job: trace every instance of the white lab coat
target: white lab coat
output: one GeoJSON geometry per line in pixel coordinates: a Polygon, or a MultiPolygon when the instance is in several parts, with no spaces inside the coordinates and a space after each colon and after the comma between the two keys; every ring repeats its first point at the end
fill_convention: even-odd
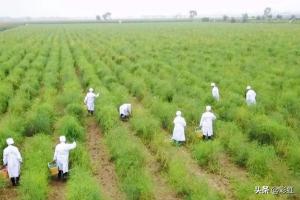
{"type": "Polygon", "coordinates": [[[219,101],[220,97],[219,96],[219,91],[218,87],[214,86],[212,89],[212,95],[215,100],[219,101]]]}
{"type": "Polygon", "coordinates": [[[186,125],[186,122],[184,118],[180,116],[176,116],[178,117],[175,117],[174,122],[173,120],[174,126],[172,138],[173,140],[178,141],[185,141],[185,136],[184,129],[186,125]]]}
{"type": "Polygon", "coordinates": [[[203,135],[208,136],[212,136],[213,134],[213,120],[217,119],[216,118],[216,117],[212,112],[208,112],[208,111],[204,113],[203,113],[201,117],[200,123],[199,127],[200,126],[203,133],[203,135]]]}
{"type": "Polygon", "coordinates": [[[246,96],[246,103],[249,105],[256,104],[256,94],[254,90],[251,89],[247,91],[246,96]]]}
{"type": "Polygon", "coordinates": [[[3,164],[8,166],[7,167],[8,173],[10,178],[15,177],[19,177],[20,173],[20,165],[22,161],[22,158],[20,153],[17,147],[13,146],[14,145],[10,145],[4,149],[3,154],[3,164]]]}
{"type": "Polygon", "coordinates": [[[71,144],[67,144],[63,142],[60,142],[62,143],[56,145],[54,156],[53,160],[55,160],[58,166],[59,170],[62,170],[64,174],[65,173],[68,172],[68,167],[69,155],[69,151],[75,148],[76,148],[76,142],[74,142],[71,144]]]}
{"type": "Polygon", "coordinates": [[[96,99],[99,95],[97,93],[97,95],[92,92],[88,92],[84,100],[84,102],[86,105],[88,110],[90,111],[94,111],[94,105],[95,97],[96,99]]]}
{"type": "Polygon", "coordinates": [[[119,107],[119,111],[120,115],[123,114],[125,116],[129,116],[131,113],[131,104],[124,104],[119,107]]]}

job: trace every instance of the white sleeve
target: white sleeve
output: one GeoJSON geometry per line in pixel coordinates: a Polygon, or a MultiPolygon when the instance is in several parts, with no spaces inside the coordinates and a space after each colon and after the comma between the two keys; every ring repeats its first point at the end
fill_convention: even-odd
{"type": "Polygon", "coordinates": [[[19,162],[22,162],[22,158],[20,153],[18,149],[17,150],[17,160],[18,158],[19,162]]]}
{"type": "Polygon", "coordinates": [[[58,159],[57,158],[57,148],[55,148],[55,151],[53,159],[54,160],[58,159]]]}
{"type": "Polygon", "coordinates": [[[86,94],[84,101],[85,105],[87,102],[87,96],[86,94]]]}
{"type": "Polygon", "coordinates": [[[203,124],[203,113],[200,120],[200,122],[199,126],[201,127],[203,124]]]}
{"type": "Polygon", "coordinates": [[[7,154],[5,150],[3,152],[3,164],[6,165],[7,163],[7,154]]]}
{"type": "Polygon", "coordinates": [[[75,148],[76,148],[76,142],[71,143],[73,144],[67,144],[66,146],[67,150],[71,150],[75,148]]]}

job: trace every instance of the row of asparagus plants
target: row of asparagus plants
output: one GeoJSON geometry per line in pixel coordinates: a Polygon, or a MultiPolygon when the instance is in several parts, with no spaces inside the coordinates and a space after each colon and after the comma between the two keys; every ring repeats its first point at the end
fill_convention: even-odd
{"type": "MultiPolygon", "coordinates": [[[[27,71],[30,64],[37,56],[39,51],[39,48],[37,48],[39,44],[40,43],[38,43],[33,46],[32,51],[33,52],[27,53],[24,57],[24,58],[19,60],[19,63],[15,63],[11,66],[8,66],[9,69],[11,69],[10,73],[5,76],[6,77],[1,80],[2,83],[0,87],[0,113],[2,113],[6,112],[10,99],[14,96],[14,92],[18,89],[24,76],[24,73],[27,71]]],[[[3,63],[0,62],[2,67],[3,63]]]]}
{"type": "MultiPolygon", "coordinates": [[[[32,150],[31,146],[31,150],[27,147],[28,139],[24,138],[25,132],[27,126],[27,122],[24,118],[26,119],[26,115],[33,109],[35,103],[33,103],[33,106],[21,107],[18,110],[21,112],[9,112],[1,122],[2,131],[0,135],[1,137],[1,146],[5,147],[4,142],[7,137],[13,137],[17,145],[17,146],[21,145],[21,153],[23,157],[23,161],[26,163],[27,161],[25,157],[26,157],[27,153],[31,154],[32,150]],[[22,150],[26,148],[26,152],[22,150]]],[[[34,81],[32,86],[30,82],[24,82],[18,91],[18,93],[22,93],[26,94],[22,100],[20,97],[19,101],[28,100],[34,101],[34,99],[41,90],[38,84],[37,88],[34,81]],[[33,93],[27,93],[26,88],[34,86],[37,91],[33,93]],[[25,83],[27,87],[22,87],[25,83]]],[[[29,80],[33,76],[38,75],[42,76],[42,73],[36,73],[42,71],[44,66],[45,66],[47,59],[44,55],[40,54],[33,62],[32,65],[26,74],[25,79],[29,80]]],[[[25,170],[24,177],[22,173],[22,182],[24,178],[25,186],[27,180],[31,186],[32,186],[30,179],[31,175],[26,177],[26,168],[30,166],[26,164],[23,169],[25,170]]],[[[35,187],[23,192],[26,196],[23,195],[22,189],[22,185],[19,192],[22,194],[20,198],[26,198],[27,194],[30,194],[31,191],[35,189],[35,187]]],[[[42,47],[41,53],[43,51],[46,55],[50,50],[49,44],[42,47]]],[[[7,183],[3,182],[2,186],[6,188],[6,184],[7,183]]],[[[35,157],[32,161],[38,162],[35,157]]],[[[30,160],[33,157],[29,157],[29,161],[28,162],[32,162],[30,160]]],[[[39,76],[36,76],[37,79],[40,79],[39,76]]],[[[34,164],[29,169],[36,165],[34,164]]],[[[18,100],[12,99],[16,102],[18,100]]],[[[51,41],[50,37],[48,41],[51,41]]],[[[31,197],[26,199],[32,199],[31,197]]]]}
{"type": "MultiPolygon", "coordinates": [[[[15,39],[12,39],[11,36],[16,37],[15,33],[21,35],[16,31],[12,34],[2,34],[5,39],[4,42],[1,42],[1,48],[3,48],[1,52],[0,61],[1,65],[0,76],[0,80],[4,80],[10,74],[12,70],[14,70],[21,61],[27,56],[31,57],[30,60],[31,60],[35,57],[31,54],[35,54],[36,51],[38,51],[38,45],[43,42],[41,41],[43,40],[35,40],[35,37],[32,37],[28,38],[29,34],[24,34],[24,36],[21,36],[23,40],[22,43],[15,39]],[[24,49],[24,46],[29,47],[28,49],[24,49]]],[[[33,36],[39,37],[38,33],[32,34],[31,32],[31,36],[33,36]]]]}
{"type": "MultiPolygon", "coordinates": [[[[209,165],[210,170],[214,170],[219,167],[220,163],[219,164],[218,157],[220,156],[221,150],[219,142],[214,142],[213,145],[209,144],[192,145],[194,155],[201,165],[209,165]]],[[[250,171],[257,173],[262,176],[266,175],[265,173],[269,166],[268,160],[269,162],[274,159],[274,156],[270,158],[269,156],[271,154],[263,155],[262,152],[270,152],[266,146],[266,149],[262,149],[259,154],[263,156],[257,159],[256,152],[252,155],[252,160],[251,158],[247,164],[250,171]],[[268,157],[270,159],[266,160],[264,156],[268,157]],[[264,164],[261,168],[261,161],[264,164]]],[[[164,109],[160,112],[158,112],[157,106],[151,107],[150,108],[155,110],[154,114],[160,113],[165,115],[167,110],[175,110],[170,107],[169,105],[169,109],[164,109]]],[[[129,73],[127,73],[125,77],[117,77],[117,80],[133,80],[129,73]]],[[[163,127],[167,127],[166,124],[166,116],[160,116],[162,120],[161,121],[163,127]]],[[[287,175],[281,177],[277,176],[274,179],[275,183],[280,178],[282,183],[287,175]]],[[[146,73],[147,76],[143,77],[147,80],[147,77],[154,77],[146,73]]],[[[166,101],[170,101],[171,98],[162,98],[166,101]]],[[[130,89],[130,85],[132,82],[127,81],[128,85],[127,85],[130,89]]],[[[280,169],[286,169],[284,165],[280,169]]],[[[149,95],[145,99],[149,100],[149,95]]],[[[165,92],[161,94],[168,94],[165,92]]],[[[270,171],[270,173],[277,171],[270,171]]],[[[226,145],[226,142],[222,143],[226,145]]],[[[141,85],[140,83],[136,85],[141,85]]],[[[145,91],[144,89],[140,91],[145,91]]],[[[236,152],[241,152],[237,150],[236,152]]],[[[159,90],[156,92],[160,92],[159,90]]],[[[137,74],[140,75],[142,74],[137,74]]],[[[161,84],[164,85],[166,84],[161,84]]],[[[141,123],[136,123],[139,124],[141,123]]],[[[225,136],[227,135],[222,135],[225,136]]]]}
{"type": "MultiPolygon", "coordinates": [[[[149,145],[155,153],[163,168],[168,173],[168,179],[171,184],[176,190],[178,194],[183,196],[189,199],[205,199],[209,196],[210,199],[218,199],[221,197],[214,190],[208,189],[208,185],[204,180],[200,180],[193,177],[193,174],[188,174],[188,167],[181,158],[174,158],[172,155],[176,154],[176,149],[171,147],[170,143],[165,143],[165,137],[160,133],[160,129],[158,120],[154,118],[150,115],[145,112],[141,111],[140,112],[135,110],[134,113],[134,119],[131,120],[132,127],[138,136],[142,138],[146,145],[149,145]]],[[[99,66],[99,58],[93,56],[92,60],[100,73],[104,71],[108,74],[102,74],[103,80],[106,87],[109,87],[113,97],[117,100],[116,108],[119,103],[125,100],[124,96],[125,96],[126,89],[121,86],[117,85],[113,86],[112,82],[104,80],[108,77],[113,78],[114,75],[109,73],[110,70],[104,66],[99,66]],[[120,94],[124,94],[122,98],[120,94]]],[[[92,53],[86,56],[89,58],[92,53]]],[[[128,102],[128,95],[127,100],[128,102]]]]}
{"type": "Polygon", "coordinates": [[[81,74],[83,87],[88,87],[92,85],[96,86],[96,90],[101,92],[100,97],[96,104],[96,118],[105,133],[105,140],[111,153],[112,159],[115,163],[117,175],[119,176],[121,183],[122,190],[126,193],[128,199],[153,199],[154,192],[151,180],[145,169],[145,161],[144,154],[141,147],[133,141],[129,139],[128,133],[118,121],[117,109],[116,102],[116,98],[110,94],[110,93],[106,88],[101,86],[101,82],[95,74],[93,66],[86,60],[85,55],[78,47],[78,42],[75,37],[71,35],[70,38],[70,47],[76,61],[76,64],[81,74]],[[75,41],[77,45],[75,46],[75,41]]]}
{"type": "Polygon", "coordinates": [[[55,108],[56,103],[55,100],[58,91],[56,81],[59,80],[59,69],[60,71],[59,60],[60,50],[58,36],[56,34],[52,42],[47,44],[52,47],[46,64],[42,69],[41,85],[43,86],[41,93],[37,99],[33,103],[32,108],[27,115],[25,134],[27,136],[24,143],[24,148],[26,148],[23,153],[24,165],[22,169],[22,180],[20,190],[20,199],[24,200],[35,199],[47,199],[49,190],[48,183],[49,173],[47,167],[47,163],[51,161],[53,157],[53,144],[51,135],[54,130],[54,124],[57,117],[57,112],[55,108]],[[46,78],[50,76],[52,78],[46,78]]]}
{"type": "Polygon", "coordinates": [[[71,167],[70,178],[67,184],[67,199],[73,200],[76,199],[80,200],[84,199],[89,200],[91,199],[96,200],[104,199],[101,189],[95,178],[93,177],[92,172],[91,160],[86,148],[87,144],[85,142],[88,134],[84,128],[85,119],[85,113],[83,107],[83,98],[81,85],[76,73],[72,56],[69,48],[67,36],[63,35],[61,64],[63,67],[61,73],[62,90],[61,94],[58,98],[58,104],[64,113],[64,116],[57,123],[57,133],[66,135],[67,138],[77,140],[77,147],[71,155],[70,159],[71,161],[71,167]]]}

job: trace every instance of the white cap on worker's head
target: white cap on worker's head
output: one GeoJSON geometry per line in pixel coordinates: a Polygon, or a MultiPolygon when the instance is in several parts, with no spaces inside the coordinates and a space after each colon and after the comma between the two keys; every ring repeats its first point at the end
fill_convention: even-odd
{"type": "Polygon", "coordinates": [[[217,85],[215,83],[211,83],[211,86],[214,87],[217,85]]]}
{"type": "Polygon", "coordinates": [[[93,88],[89,88],[89,92],[93,92],[95,90],[93,88]]]}
{"type": "Polygon", "coordinates": [[[206,107],[206,111],[211,111],[211,106],[207,105],[206,107]]]}
{"type": "Polygon", "coordinates": [[[60,136],[59,139],[60,142],[66,142],[66,137],[64,136],[60,136]]]}
{"type": "Polygon", "coordinates": [[[177,111],[176,114],[176,116],[181,116],[181,111],[177,111]]]}
{"type": "Polygon", "coordinates": [[[13,138],[9,138],[6,140],[7,144],[7,145],[11,145],[15,143],[14,142],[13,138]]]}
{"type": "Polygon", "coordinates": [[[252,89],[250,88],[252,87],[248,85],[246,88],[248,90],[252,89]]]}

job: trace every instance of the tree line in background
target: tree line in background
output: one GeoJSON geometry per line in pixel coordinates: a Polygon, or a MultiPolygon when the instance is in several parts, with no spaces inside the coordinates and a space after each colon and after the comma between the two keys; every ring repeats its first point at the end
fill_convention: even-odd
{"type": "MultiPolygon", "coordinates": [[[[249,14],[247,13],[243,13],[240,17],[236,16],[236,17],[225,15],[222,16],[222,18],[213,18],[207,17],[197,18],[198,14],[196,10],[190,10],[188,13],[188,18],[191,20],[199,20],[199,18],[202,22],[217,21],[221,21],[234,23],[237,22],[241,22],[245,23],[251,21],[259,21],[270,22],[276,20],[276,21],[283,20],[288,20],[290,23],[294,21],[299,18],[294,14],[289,15],[275,14],[277,15],[272,14],[272,10],[271,7],[266,7],[264,10],[262,15],[253,16],[249,16],[249,14]]],[[[102,15],[97,15],[96,18],[97,21],[108,21],[112,20],[111,13],[107,12],[102,15]]],[[[181,16],[176,14],[175,18],[177,19],[184,18],[181,16]]]]}

